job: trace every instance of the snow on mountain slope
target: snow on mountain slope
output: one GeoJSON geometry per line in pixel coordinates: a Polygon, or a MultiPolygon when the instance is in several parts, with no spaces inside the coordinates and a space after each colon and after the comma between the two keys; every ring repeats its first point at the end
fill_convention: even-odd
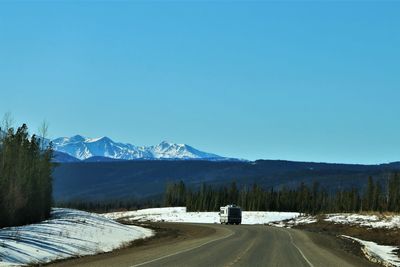
{"type": "Polygon", "coordinates": [[[216,158],[220,158],[220,156],[213,154],[200,151],[192,147],[185,144],[177,144],[171,143],[164,141],[157,145],[149,147],[148,150],[152,153],[153,157],[158,159],[163,158],[170,158],[191,159],[195,159],[216,158]]]}
{"type": "Polygon", "coordinates": [[[76,135],[71,137],[62,137],[52,140],[54,150],[65,153],[78,159],[84,160],[93,157],[102,157],[125,160],[142,159],[212,159],[219,160],[224,158],[217,155],[200,151],[190,146],[183,144],[175,144],[164,141],[157,145],[153,146],[136,146],[131,144],[127,144],[115,142],[108,137],[94,138],[86,138],[80,135],[76,135]]]}

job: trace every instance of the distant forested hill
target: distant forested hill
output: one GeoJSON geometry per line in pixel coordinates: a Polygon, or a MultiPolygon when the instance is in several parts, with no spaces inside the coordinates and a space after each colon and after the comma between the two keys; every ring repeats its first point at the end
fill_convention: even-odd
{"type": "Polygon", "coordinates": [[[390,173],[400,169],[400,163],[396,163],[377,165],[361,165],[296,162],[272,160],[261,160],[253,162],[227,161],[216,162],[206,161],[142,161],[88,162],[80,162],[62,163],[54,170],[54,197],[56,201],[85,200],[137,199],[159,197],[163,194],[168,183],[181,180],[190,187],[197,187],[204,183],[216,186],[230,184],[233,180],[240,186],[246,185],[250,186],[255,183],[265,188],[272,187],[279,188],[283,186],[293,187],[298,186],[301,181],[310,184],[317,180],[321,186],[331,190],[355,187],[364,187],[369,176],[385,181],[390,173]]]}

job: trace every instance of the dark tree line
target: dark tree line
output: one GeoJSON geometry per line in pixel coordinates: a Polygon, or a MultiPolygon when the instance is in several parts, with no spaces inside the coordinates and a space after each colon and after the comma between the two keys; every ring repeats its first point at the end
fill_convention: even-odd
{"type": "Polygon", "coordinates": [[[0,128],[0,227],[20,225],[37,222],[49,217],[52,203],[52,151],[51,147],[43,149],[41,140],[34,135],[31,137],[28,136],[28,127],[24,124],[15,131],[13,128],[8,128],[3,131],[0,128]]]}
{"type": "Polygon", "coordinates": [[[279,189],[269,188],[265,189],[255,184],[250,187],[245,186],[239,189],[234,181],[229,186],[215,187],[204,184],[197,190],[189,189],[183,182],[173,183],[167,185],[164,202],[164,206],[185,206],[191,211],[218,211],[219,207],[229,204],[237,204],[245,210],[252,211],[295,211],[314,214],[318,213],[333,212],[388,211],[400,212],[400,177],[397,173],[390,176],[385,184],[373,180],[370,176],[364,190],[358,188],[346,189],[339,189],[332,192],[322,187],[315,181],[311,186],[301,182],[296,188],[283,187],[279,189]]]}
{"type": "Polygon", "coordinates": [[[222,206],[233,203],[241,206],[244,210],[253,211],[296,211],[315,214],[319,213],[332,212],[389,211],[400,212],[400,178],[399,174],[393,174],[383,182],[375,181],[370,176],[364,186],[348,189],[328,190],[315,182],[310,185],[301,182],[296,188],[283,187],[279,189],[269,188],[263,188],[256,184],[239,188],[234,182],[227,186],[219,187],[203,184],[198,189],[188,188],[183,182],[171,183],[167,185],[163,203],[161,198],[142,199],[86,200],[71,200],[56,203],[56,206],[98,212],[105,212],[138,209],[166,206],[186,206],[189,211],[217,211],[222,206]]]}

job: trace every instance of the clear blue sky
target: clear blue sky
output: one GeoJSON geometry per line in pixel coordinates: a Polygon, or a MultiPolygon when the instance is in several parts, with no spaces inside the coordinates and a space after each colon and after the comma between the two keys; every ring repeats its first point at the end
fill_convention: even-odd
{"type": "Polygon", "coordinates": [[[115,140],[141,145],[155,144],[165,139],[179,143],[186,143],[203,150],[231,157],[362,163],[377,163],[400,160],[400,2],[304,2],[296,1],[283,3],[271,2],[188,1],[148,3],[139,1],[104,2],[88,1],[26,2],[0,1],[0,115],[10,110],[18,123],[26,122],[34,131],[44,118],[50,123],[51,137],[68,136],[78,133],[93,137],[106,135],[115,140]]]}

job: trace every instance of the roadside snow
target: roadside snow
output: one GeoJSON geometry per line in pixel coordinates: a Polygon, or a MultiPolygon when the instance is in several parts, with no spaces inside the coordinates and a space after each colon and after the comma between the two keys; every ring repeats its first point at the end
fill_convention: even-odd
{"type": "Polygon", "coordinates": [[[317,220],[315,216],[300,215],[300,216],[294,218],[289,220],[279,221],[278,221],[270,223],[268,224],[272,226],[279,227],[292,228],[293,226],[309,224],[317,222],[317,220]]]}
{"type": "Polygon", "coordinates": [[[363,246],[362,250],[365,255],[370,261],[375,262],[376,262],[385,266],[400,266],[400,260],[398,256],[397,255],[396,250],[398,250],[398,248],[393,246],[389,246],[379,245],[374,242],[361,240],[362,239],[355,238],[350,236],[342,235],[342,237],[354,240],[361,244],[363,246]]]}
{"type": "Polygon", "coordinates": [[[51,219],[44,221],[40,223],[17,227],[4,228],[0,229],[0,266],[27,265],[47,263],[52,261],[71,257],[89,255],[105,252],[118,248],[131,241],[152,236],[154,231],[140,227],[123,225],[99,215],[76,210],[56,208],[52,210],[51,219]]]}
{"type": "MultiPolygon", "coordinates": [[[[155,208],[124,212],[119,212],[104,214],[107,218],[114,219],[125,218],[132,221],[141,221],[164,222],[175,222],[198,223],[219,223],[219,217],[218,212],[187,212],[185,207],[171,207],[167,208],[155,208]]],[[[242,211],[242,224],[264,224],[276,221],[291,219],[300,215],[296,212],[258,212],[242,211]]]]}
{"type": "MultiPolygon", "coordinates": [[[[329,222],[337,224],[345,224],[358,226],[370,228],[385,228],[387,229],[400,228],[400,215],[370,215],[351,213],[338,213],[334,214],[326,214],[323,220],[329,222]]],[[[303,216],[298,216],[290,220],[274,223],[272,225],[280,227],[290,227],[298,225],[302,225],[312,223],[314,223],[318,221],[317,217],[313,216],[301,215],[303,216]]]]}
{"type": "Polygon", "coordinates": [[[339,224],[344,224],[357,225],[365,227],[376,228],[386,228],[390,229],[395,228],[400,228],[400,215],[390,215],[386,216],[382,215],[383,216],[372,215],[352,214],[330,214],[326,215],[325,221],[327,221],[339,224]]]}
{"type": "Polygon", "coordinates": [[[16,266],[20,266],[20,265],[8,263],[0,262],[0,267],[7,267],[16,266]]]}
{"type": "Polygon", "coordinates": [[[298,217],[301,213],[293,212],[260,212],[244,211],[242,215],[243,223],[244,224],[265,224],[269,223],[274,222],[291,219],[298,217]]]}

